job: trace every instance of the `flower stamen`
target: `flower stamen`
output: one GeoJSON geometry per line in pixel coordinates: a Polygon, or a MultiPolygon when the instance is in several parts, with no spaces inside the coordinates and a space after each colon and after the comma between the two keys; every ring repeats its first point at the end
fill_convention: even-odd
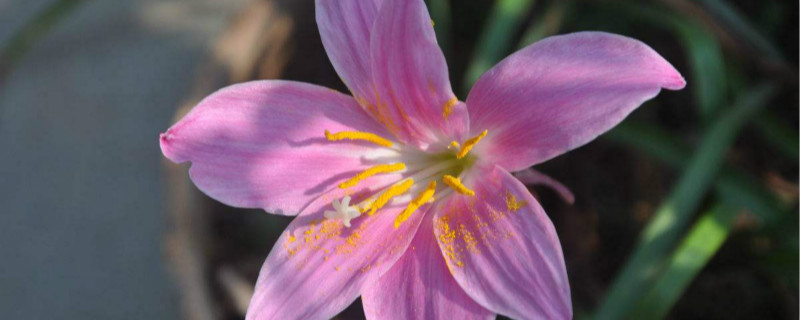
{"type": "Polygon", "coordinates": [[[459,178],[454,177],[450,175],[443,175],[443,182],[458,193],[463,194],[469,196],[473,196],[475,195],[474,191],[468,188],[462,184],[459,178]]]}
{"type": "Polygon", "coordinates": [[[482,133],[465,141],[456,157],[458,159],[460,159],[467,155],[472,148],[483,138],[488,134],[488,130],[484,130],[482,133]]]}
{"type": "Polygon", "coordinates": [[[396,163],[392,164],[382,164],[371,167],[359,173],[350,179],[346,181],[339,184],[338,187],[341,189],[352,187],[356,185],[361,181],[367,178],[377,174],[394,172],[402,170],[406,168],[405,163],[396,163]]]}
{"type": "Polygon", "coordinates": [[[371,142],[377,145],[387,147],[387,148],[392,147],[393,143],[390,141],[375,134],[367,132],[353,131],[344,131],[332,134],[327,130],[325,130],[325,136],[327,140],[332,141],[336,141],[348,139],[349,140],[362,140],[371,142]]]}
{"type": "Polygon", "coordinates": [[[399,226],[409,218],[418,208],[432,199],[436,188],[436,181],[434,180],[429,183],[425,190],[422,191],[415,199],[411,201],[401,214],[398,215],[394,223],[395,228],[399,228],[399,226]]]}
{"type": "Polygon", "coordinates": [[[373,215],[376,211],[383,207],[390,200],[394,197],[402,194],[406,192],[413,185],[414,181],[413,179],[407,179],[402,182],[391,186],[383,193],[373,202],[371,203],[370,207],[369,216],[373,215]]]}

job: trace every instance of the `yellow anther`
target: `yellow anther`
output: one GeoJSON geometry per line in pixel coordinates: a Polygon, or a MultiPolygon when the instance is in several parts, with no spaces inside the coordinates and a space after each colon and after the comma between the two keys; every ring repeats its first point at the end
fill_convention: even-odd
{"type": "Polygon", "coordinates": [[[458,101],[457,97],[453,97],[444,103],[443,108],[443,117],[446,118],[453,112],[453,108],[458,102],[458,101]]]}
{"type": "Polygon", "coordinates": [[[370,210],[368,214],[372,215],[386,204],[387,204],[390,199],[394,197],[402,194],[406,192],[413,184],[414,180],[409,178],[400,183],[391,186],[374,201],[370,206],[370,210]]]}
{"type": "Polygon", "coordinates": [[[488,134],[488,130],[484,130],[482,133],[465,141],[459,152],[456,157],[460,159],[467,155],[470,150],[483,138],[488,134]]]}
{"type": "Polygon", "coordinates": [[[401,214],[397,216],[394,224],[395,228],[399,228],[400,225],[404,222],[421,206],[428,202],[433,196],[435,191],[436,185],[436,181],[431,181],[425,189],[415,199],[411,201],[401,214]]]}
{"type": "Polygon", "coordinates": [[[339,188],[343,189],[355,186],[361,181],[367,178],[376,174],[394,172],[399,171],[405,169],[405,163],[395,163],[393,164],[384,164],[378,165],[371,167],[348,180],[339,184],[339,188]]]}
{"type": "Polygon", "coordinates": [[[443,182],[457,192],[469,196],[473,196],[475,195],[474,191],[470,190],[470,189],[463,185],[459,179],[450,175],[443,175],[443,182]]]}
{"type": "Polygon", "coordinates": [[[371,197],[367,199],[356,205],[356,206],[361,213],[363,214],[370,210],[371,206],[374,201],[375,200],[371,197]]]}
{"type": "Polygon", "coordinates": [[[327,130],[325,130],[325,136],[327,140],[332,141],[345,140],[343,139],[354,140],[363,140],[371,142],[378,145],[386,147],[390,147],[393,145],[392,142],[386,139],[372,133],[356,131],[345,131],[332,134],[327,130]]]}
{"type": "Polygon", "coordinates": [[[460,146],[460,145],[457,141],[453,141],[448,145],[448,149],[450,149],[459,148],[460,146]]]}

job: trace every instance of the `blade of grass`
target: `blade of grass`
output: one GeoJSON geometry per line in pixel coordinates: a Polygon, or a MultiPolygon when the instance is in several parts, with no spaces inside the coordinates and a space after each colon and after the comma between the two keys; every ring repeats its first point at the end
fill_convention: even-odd
{"type": "Polygon", "coordinates": [[[447,60],[450,61],[452,51],[451,50],[452,24],[449,0],[428,0],[428,7],[432,20],[433,20],[437,41],[447,60]]]}
{"type": "Polygon", "coordinates": [[[787,157],[796,161],[798,160],[798,144],[800,144],[797,131],[792,129],[782,120],[770,113],[763,113],[757,118],[755,123],[758,130],[766,141],[774,146],[778,150],[787,157]]]}
{"type": "Polygon", "coordinates": [[[486,25],[479,37],[475,52],[465,74],[464,85],[464,92],[468,92],[476,80],[487,70],[503,58],[512,47],[511,42],[517,30],[521,25],[524,17],[529,12],[535,1],[533,0],[498,0],[492,9],[486,25]]]}
{"type": "MultiPolygon", "coordinates": [[[[722,198],[728,206],[746,208],[752,212],[759,218],[761,223],[771,223],[778,220],[788,210],[773,193],[768,190],[755,178],[739,170],[727,167],[722,169],[714,183],[715,194],[722,198]]],[[[627,120],[602,137],[623,144],[651,156],[671,166],[682,169],[689,165],[690,151],[689,146],[662,129],[651,124],[639,123],[627,120]]]]}
{"type": "Polygon", "coordinates": [[[708,188],[712,183],[722,163],[724,154],[732,144],[740,129],[773,94],[774,88],[768,85],[761,85],[741,97],[729,112],[723,114],[713,123],[697,148],[686,169],[668,198],[659,206],[653,218],[640,236],[639,243],[611,288],[596,315],[596,319],[622,319],[626,318],[637,299],[641,297],[661,267],[665,254],[671,250],[708,188]]]}
{"type": "Polygon", "coordinates": [[[25,24],[19,32],[15,33],[4,48],[0,52],[0,84],[11,69],[28,51],[38,40],[49,32],[53,26],[77,7],[83,0],[59,0],[53,2],[32,19],[25,24]]]}
{"type": "Polygon", "coordinates": [[[671,257],[664,272],[657,280],[655,284],[636,309],[633,318],[638,319],[664,319],[691,282],[716,253],[728,237],[731,230],[732,222],[736,216],[737,212],[718,202],[711,210],[703,214],[690,230],[687,235],[671,257]]]}
{"type": "Polygon", "coordinates": [[[699,25],[686,21],[683,23],[677,23],[673,26],[679,34],[689,56],[694,80],[694,90],[701,116],[708,119],[716,113],[718,108],[725,105],[726,79],[724,61],[719,44],[712,34],[699,25]]]}
{"type": "Polygon", "coordinates": [[[534,23],[526,29],[518,45],[518,50],[541,39],[558,33],[562,25],[565,16],[572,6],[573,2],[572,0],[558,0],[556,1],[552,1],[544,11],[542,15],[533,19],[534,23]]]}
{"type": "Polygon", "coordinates": [[[698,2],[720,21],[731,29],[747,43],[762,53],[767,55],[771,59],[787,67],[788,65],[777,47],[772,44],[771,41],[762,35],[735,9],[725,1],[721,0],[694,0],[698,2]]]}

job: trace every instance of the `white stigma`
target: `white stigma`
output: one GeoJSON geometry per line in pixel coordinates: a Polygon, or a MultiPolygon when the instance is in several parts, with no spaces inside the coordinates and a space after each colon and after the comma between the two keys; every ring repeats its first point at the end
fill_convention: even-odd
{"type": "Polygon", "coordinates": [[[349,228],[351,225],[350,220],[360,216],[361,214],[357,207],[349,205],[351,198],[350,196],[346,196],[341,199],[341,201],[335,200],[331,203],[335,211],[327,210],[323,213],[325,218],[330,219],[342,220],[344,226],[349,228]]]}

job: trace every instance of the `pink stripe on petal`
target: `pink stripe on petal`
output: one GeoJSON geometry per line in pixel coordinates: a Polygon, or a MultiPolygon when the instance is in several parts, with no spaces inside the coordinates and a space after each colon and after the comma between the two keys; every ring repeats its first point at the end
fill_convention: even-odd
{"type": "Polygon", "coordinates": [[[468,295],[481,305],[494,312],[518,319],[570,319],[572,315],[570,292],[563,256],[556,232],[548,217],[535,199],[520,182],[500,167],[481,164],[465,177],[465,185],[475,191],[474,198],[455,194],[437,205],[434,225],[437,239],[453,276],[468,295]]]}
{"type": "Polygon", "coordinates": [[[316,0],[316,19],[323,45],[332,64],[342,80],[355,97],[374,103],[374,93],[370,61],[370,36],[374,22],[383,0],[316,0]]]}
{"type": "Polygon", "coordinates": [[[584,144],[616,125],[641,104],[657,95],[662,88],[676,90],[685,87],[685,80],[670,64],[644,43],[630,38],[601,32],[582,32],[547,38],[516,52],[482,75],[470,92],[467,101],[473,134],[488,129],[489,135],[475,150],[510,171],[517,171],[547,160],[584,144]]]}
{"type": "MultiPolygon", "coordinates": [[[[393,227],[395,218],[405,206],[388,206],[371,216],[364,215],[353,220],[350,228],[344,228],[339,220],[323,220],[323,210],[332,210],[327,196],[323,196],[312,204],[290,224],[271,251],[261,270],[248,311],[247,319],[329,319],[343,310],[357,298],[367,284],[373,283],[391,267],[405,252],[420,224],[424,213],[419,211],[398,228],[393,227]]],[[[364,192],[353,196],[353,203],[372,193],[364,192]]]]}
{"type": "Polygon", "coordinates": [[[493,319],[495,315],[472,300],[454,280],[445,263],[433,232],[432,216],[428,215],[425,219],[406,252],[387,273],[368,286],[362,294],[362,300],[367,319],[493,319]]]}
{"type": "Polygon", "coordinates": [[[360,158],[366,153],[381,148],[368,143],[344,141],[330,142],[324,138],[324,129],[332,132],[357,130],[388,136],[387,132],[361,109],[351,97],[323,87],[287,81],[255,81],[224,88],[204,99],[193,110],[161,136],[161,148],[165,156],[176,163],[188,161],[193,163],[188,173],[198,188],[213,198],[232,206],[258,208],[278,214],[294,215],[318,196],[373,164],[360,158]]]}
{"type": "Polygon", "coordinates": [[[442,147],[452,140],[460,140],[468,128],[465,105],[458,102],[452,91],[445,59],[436,41],[431,19],[422,0],[386,0],[381,8],[371,36],[371,61],[373,78],[378,99],[370,108],[371,112],[402,140],[410,144],[425,148],[436,142],[443,143],[442,147]]]}

